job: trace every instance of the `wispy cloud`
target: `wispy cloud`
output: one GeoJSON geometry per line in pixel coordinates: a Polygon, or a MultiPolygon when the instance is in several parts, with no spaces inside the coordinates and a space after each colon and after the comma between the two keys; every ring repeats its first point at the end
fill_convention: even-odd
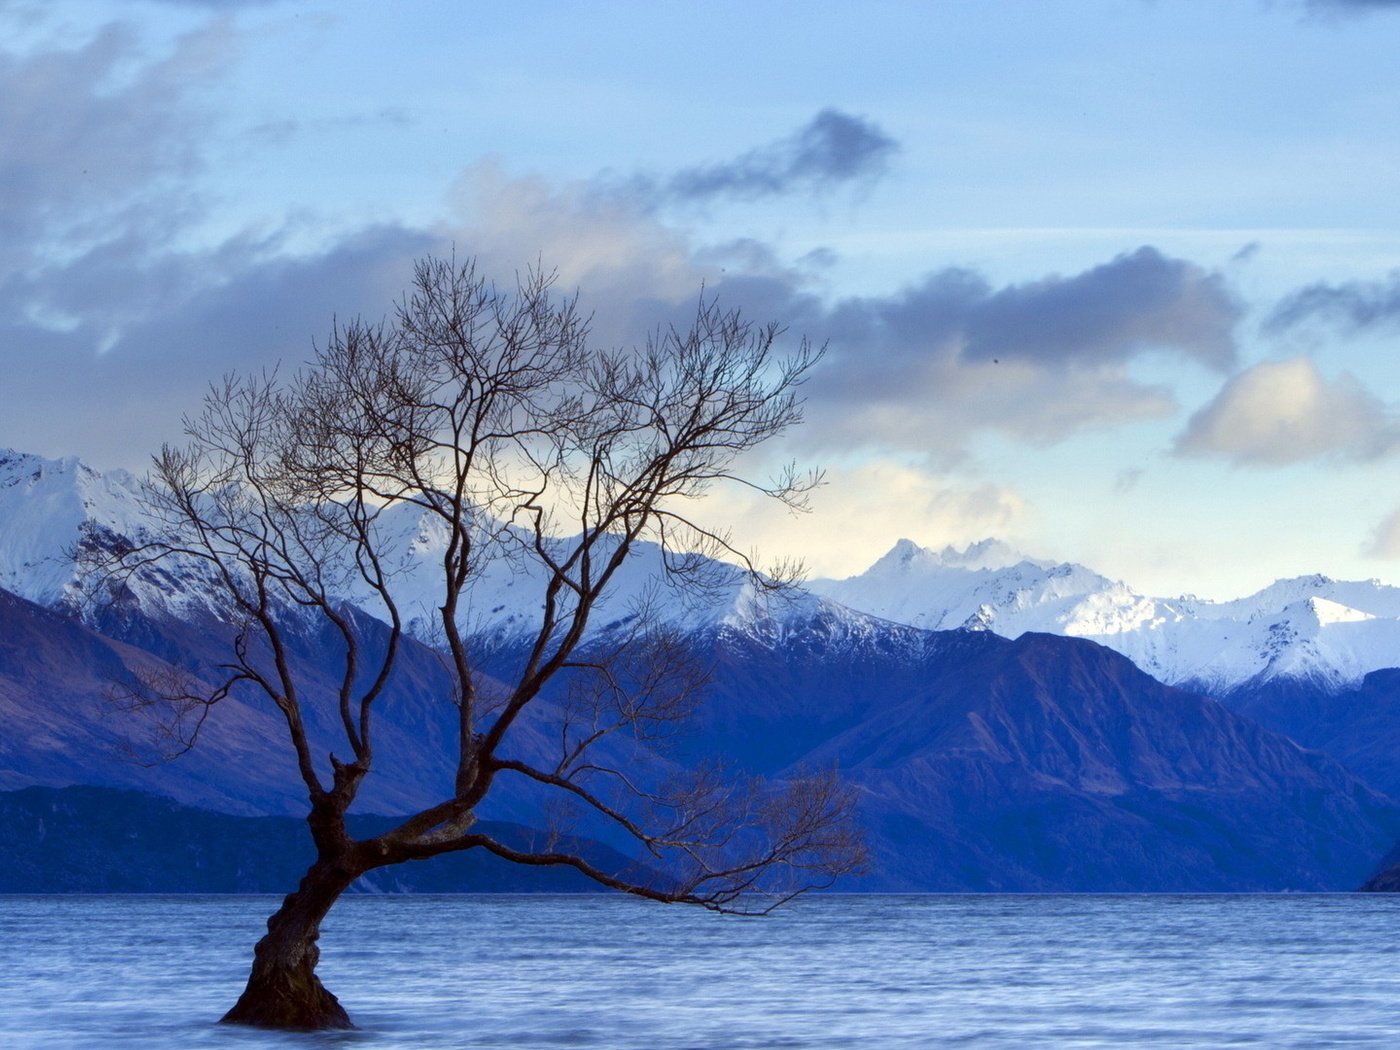
{"type": "Polygon", "coordinates": [[[1362,13],[1389,10],[1400,11],[1400,0],[1306,0],[1308,9],[1315,12],[1328,13],[1362,13]]]}
{"type": "Polygon", "coordinates": [[[1373,530],[1368,540],[1361,552],[1367,556],[1385,559],[1400,559],[1400,509],[1397,509],[1379,522],[1373,530]]]}
{"type": "Polygon", "coordinates": [[[827,107],[795,133],[726,161],[683,168],[667,176],[637,174],[621,179],[600,178],[599,187],[603,193],[622,196],[649,208],[671,203],[706,203],[725,199],[748,202],[798,193],[821,193],[843,185],[866,183],[881,176],[899,147],[897,141],[872,121],[827,107]]]}
{"type": "Polygon", "coordinates": [[[231,29],[217,20],[179,39],[168,55],[151,61],[125,26],[113,22],[76,47],[0,56],[0,184],[5,199],[0,218],[0,272],[32,262],[47,249],[62,255],[129,232],[133,226],[167,222],[171,212],[188,206],[188,195],[178,183],[199,167],[195,130],[203,116],[192,97],[224,67],[234,43],[231,29]]]}
{"type": "Polygon", "coordinates": [[[1400,421],[1380,399],[1366,390],[1354,376],[1344,373],[1331,381],[1321,375],[1309,359],[1300,357],[1285,361],[1260,363],[1232,377],[1213,400],[1193,415],[1175,445],[1178,455],[1220,457],[1241,466],[1278,467],[1313,459],[1372,460],[1400,448],[1400,421]]]}
{"type": "Polygon", "coordinates": [[[1355,331],[1381,326],[1400,324],[1400,271],[1394,271],[1386,279],[1367,282],[1315,283],[1302,288],[1285,298],[1264,321],[1264,331],[1276,334],[1312,320],[1330,323],[1355,331]]]}

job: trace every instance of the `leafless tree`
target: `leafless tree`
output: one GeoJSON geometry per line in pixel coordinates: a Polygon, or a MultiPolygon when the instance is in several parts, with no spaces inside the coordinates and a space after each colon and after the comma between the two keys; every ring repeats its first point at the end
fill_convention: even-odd
{"type": "Polygon", "coordinates": [[[358,877],[378,867],[475,848],[524,865],[567,865],[607,887],[654,899],[724,910],[762,910],[859,867],[863,855],[851,821],[851,796],[829,771],[766,786],[711,766],[659,775],[629,768],[603,741],[655,735],[690,712],[698,685],[673,637],[643,614],[600,641],[589,620],[639,544],[655,544],[671,583],[702,587],[717,555],[743,567],[758,586],[775,590],[790,582],[786,570],[761,572],[728,535],[695,519],[693,502],[718,483],[739,483],[797,507],[815,480],[790,469],[766,483],[742,475],[742,455],[800,421],[799,387],[817,356],[804,341],[789,358],[777,356],[778,325],[756,325],[703,299],[689,327],[664,327],[638,348],[595,350],[575,301],[556,295],[549,275],[532,271],[506,293],[456,261],[428,259],[416,267],[414,287],[385,322],[339,324],[300,374],[232,377],[212,389],[200,414],[186,421],[188,444],[157,456],[148,496],[165,533],[122,554],[122,571],[144,573],[172,557],[195,562],[215,581],[238,631],[223,678],[200,691],[194,678],[149,683],[133,705],[169,701],[186,727],[198,727],[204,709],[236,690],[255,689],[279,710],[308,796],[316,859],[258,942],[247,987],[225,1022],[303,1029],[350,1026],[346,1012],[315,975],[319,926],[335,900],[358,877]],[[346,814],[375,761],[375,708],[409,640],[384,516],[408,504],[445,532],[433,626],[452,685],[440,699],[456,716],[452,793],[376,837],[358,841],[347,832],[346,814]],[[473,814],[496,785],[512,778],[585,810],[634,841],[658,878],[607,869],[556,845],[533,851],[499,841],[476,827],[473,814]],[[539,612],[504,681],[485,693],[481,671],[490,647],[465,625],[474,584],[500,559],[515,560],[539,585],[539,612]],[[321,767],[307,725],[307,698],[288,645],[289,624],[311,618],[331,627],[341,638],[336,750],[321,767]],[[545,705],[553,712],[559,753],[547,762],[527,761],[508,747],[513,732],[545,705]],[[388,625],[371,647],[345,596],[388,625]]]}

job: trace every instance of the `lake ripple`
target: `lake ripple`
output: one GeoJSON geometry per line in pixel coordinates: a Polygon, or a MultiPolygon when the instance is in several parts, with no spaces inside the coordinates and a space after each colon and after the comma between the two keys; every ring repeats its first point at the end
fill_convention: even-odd
{"type": "Polygon", "coordinates": [[[352,1033],[287,1035],[226,1028],[213,1023],[241,990],[253,944],[277,901],[271,897],[0,897],[0,1046],[31,1050],[306,1047],[424,1050],[443,1047],[729,1050],[788,1048],[1390,1047],[1400,1045],[1399,897],[1380,895],[1218,896],[988,896],[828,896],[808,898],[766,919],[743,919],[613,897],[349,897],[335,907],[323,933],[321,975],[361,1027],[352,1033]]]}

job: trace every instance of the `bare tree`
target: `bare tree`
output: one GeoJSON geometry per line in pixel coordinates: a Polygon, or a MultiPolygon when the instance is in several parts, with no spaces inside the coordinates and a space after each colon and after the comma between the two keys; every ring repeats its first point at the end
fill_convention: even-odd
{"type": "Polygon", "coordinates": [[[698,685],[673,637],[643,614],[601,640],[589,621],[639,543],[654,543],[671,582],[700,587],[717,554],[742,567],[756,584],[774,590],[790,582],[787,571],[761,573],[729,536],[694,519],[692,502],[716,484],[735,481],[797,507],[815,480],[790,470],[766,484],[739,474],[740,456],[801,420],[798,388],[816,356],[805,342],[786,360],[775,356],[778,325],[756,325],[703,299],[689,327],[660,329],[637,349],[594,350],[575,301],[556,296],[549,275],[532,272],[504,293],[467,266],[431,258],[417,265],[414,286],[387,322],[338,325],[304,371],[289,379],[266,375],[225,379],[187,423],[188,446],[164,449],[155,462],[149,499],[167,531],[121,556],[123,572],[144,573],[172,556],[196,561],[215,580],[238,629],[223,679],[201,690],[194,678],[149,683],[133,705],[168,701],[186,729],[196,729],[208,707],[236,690],[256,689],[280,711],[308,797],[316,860],[267,924],[246,988],[225,1022],[304,1029],[350,1026],[348,1015],[315,975],[319,926],[336,898],[358,877],[378,867],[476,848],[525,865],[567,865],[605,886],[640,896],[722,910],[762,910],[859,867],[863,853],[852,828],[850,795],[829,772],[766,786],[709,766],[660,776],[626,767],[602,742],[653,735],[690,712],[698,685]],[[345,816],[375,760],[375,707],[409,644],[384,517],[405,504],[436,521],[445,534],[433,629],[452,683],[440,700],[455,714],[454,785],[450,794],[373,839],[355,840],[345,816]],[[634,841],[658,878],[607,869],[557,844],[533,851],[497,840],[474,825],[474,812],[496,785],[512,778],[582,809],[634,841]],[[474,585],[500,559],[515,560],[539,585],[539,611],[504,680],[487,696],[480,671],[491,649],[464,625],[474,585]],[[307,729],[309,700],[289,650],[288,625],[309,618],[334,628],[343,649],[335,716],[339,741],[325,768],[307,729]],[[553,712],[559,753],[543,763],[510,750],[511,733],[546,705],[553,712]],[[387,626],[370,646],[347,594],[387,626]]]}

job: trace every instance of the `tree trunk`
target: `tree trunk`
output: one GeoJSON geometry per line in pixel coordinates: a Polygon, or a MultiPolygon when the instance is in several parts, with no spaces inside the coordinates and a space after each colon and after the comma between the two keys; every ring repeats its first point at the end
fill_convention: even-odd
{"type": "Polygon", "coordinates": [[[320,954],[317,945],[321,921],[340,894],[349,886],[357,874],[340,864],[320,859],[310,868],[296,891],[286,897],[280,909],[267,920],[268,933],[256,944],[253,964],[246,988],[233,1008],[222,1018],[222,1022],[270,1028],[304,1030],[354,1028],[340,1001],[321,984],[314,971],[320,954]]]}

